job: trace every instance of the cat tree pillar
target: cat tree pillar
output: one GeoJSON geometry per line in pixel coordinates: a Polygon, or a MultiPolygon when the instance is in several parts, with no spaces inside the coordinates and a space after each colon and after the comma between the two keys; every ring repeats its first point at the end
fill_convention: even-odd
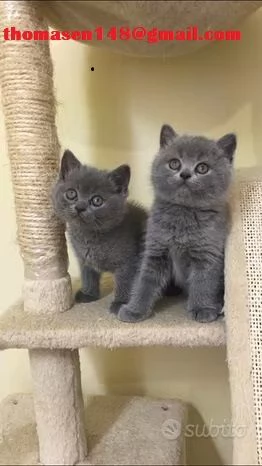
{"type": "MultiPolygon", "coordinates": [[[[50,200],[51,187],[57,175],[59,164],[59,145],[55,123],[55,102],[53,92],[53,72],[48,41],[32,41],[6,40],[1,36],[0,72],[2,100],[5,119],[17,222],[17,237],[24,266],[24,310],[29,313],[56,313],[68,310],[72,304],[71,280],[67,272],[67,253],[64,230],[54,214],[50,200]]],[[[40,463],[45,464],[74,464],[82,460],[86,455],[86,443],[83,420],[83,408],[78,351],[62,350],[30,350],[30,359],[34,390],[35,410],[39,443],[40,463]]],[[[21,31],[45,30],[47,27],[38,11],[38,2],[30,1],[0,1],[0,31],[12,26],[21,31]]]]}

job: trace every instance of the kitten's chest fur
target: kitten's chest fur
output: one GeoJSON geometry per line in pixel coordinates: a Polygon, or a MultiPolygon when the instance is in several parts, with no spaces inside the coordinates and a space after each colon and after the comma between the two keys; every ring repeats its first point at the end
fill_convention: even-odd
{"type": "Polygon", "coordinates": [[[113,272],[118,265],[118,253],[116,245],[116,239],[113,235],[107,234],[106,236],[93,234],[92,236],[86,234],[86,232],[82,229],[74,229],[69,227],[69,234],[72,245],[81,263],[92,267],[98,271],[106,271],[113,272]]]}
{"type": "Polygon", "coordinates": [[[147,217],[146,211],[139,207],[130,204],[129,209],[122,222],[110,230],[99,232],[90,231],[85,226],[76,224],[67,225],[69,235],[72,245],[79,260],[82,265],[87,265],[100,272],[110,272],[115,273],[118,269],[122,269],[127,267],[134,268],[140,260],[142,251],[144,246],[144,239],[147,217]]]}
{"type": "Polygon", "coordinates": [[[171,229],[171,234],[169,240],[169,249],[173,264],[173,268],[177,283],[183,283],[186,277],[188,268],[190,267],[190,264],[195,257],[199,256],[199,248],[203,238],[202,237],[203,233],[196,215],[191,212],[183,212],[182,210],[178,209],[175,214],[173,227],[171,229]]]}
{"type": "Polygon", "coordinates": [[[199,262],[207,260],[211,257],[221,257],[223,254],[223,250],[226,231],[226,225],[224,211],[207,210],[203,211],[180,206],[176,206],[169,210],[166,210],[164,216],[162,211],[158,229],[165,242],[172,260],[174,273],[179,283],[184,281],[189,272],[192,263],[199,262]]]}
{"type": "Polygon", "coordinates": [[[194,252],[195,249],[199,250],[200,245],[207,245],[212,239],[212,233],[215,233],[214,229],[217,222],[216,213],[211,211],[204,212],[184,207],[177,206],[171,210],[161,214],[162,218],[160,218],[160,228],[170,250],[175,252],[179,255],[185,253],[189,254],[194,252]]]}

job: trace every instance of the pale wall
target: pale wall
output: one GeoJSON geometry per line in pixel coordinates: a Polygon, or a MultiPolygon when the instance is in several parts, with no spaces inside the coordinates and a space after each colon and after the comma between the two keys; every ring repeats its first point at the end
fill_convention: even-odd
{"type": "MultiPolygon", "coordinates": [[[[124,162],[129,162],[133,172],[131,195],[149,206],[151,199],[149,176],[150,163],[158,147],[159,133],[162,122],[172,123],[178,131],[187,131],[218,137],[229,131],[236,131],[238,136],[238,149],[236,162],[238,166],[253,165],[261,161],[262,95],[261,81],[262,71],[262,12],[258,12],[243,24],[243,40],[238,43],[217,43],[191,56],[170,60],[131,59],[68,42],[53,42],[51,47],[55,66],[55,84],[58,102],[58,129],[62,145],[71,149],[84,161],[103,167],[112,167],[124,162]],[[91,66],[95,66],[95,72],[90,71],[91,66]]],[[[178,396],[190,402],[196,410],[191,413],[191,419],[201,422],[197,411],[207,424],[213,423],[221,424],[230,419],[228,379],[224,350],[213,349],[183,350],[156,348],[118,351],[81,351],[84,393],[138,393],[159,396],[178,396]]],[[[1,215],[0,246],[1,255],[0,268],[2,288],[0,298],[1,309],[5,309],[20,294],[22,279],[22,266],[16,243],[16,231],[13,202],[6,149],[3,116],[0,112],[1,166],[1,215]]],[[[12,392],[32,390],[26,351],[8,351],[0,354],[1,375],[0,398],[12,392]]],[[[189,464],[218,464],[219,458],[226,463],[230,462],[231,444],[229,439],[217,438],[214,443],[207,440],[190,443],[189,464]]],[[[70,251],[71,262],[70,269],[72,275],[78,275],[76,263],[70,251]]]]}

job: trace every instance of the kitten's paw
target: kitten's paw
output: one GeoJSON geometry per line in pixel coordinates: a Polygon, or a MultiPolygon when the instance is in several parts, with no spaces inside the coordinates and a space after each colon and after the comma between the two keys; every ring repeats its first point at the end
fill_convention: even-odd
{"type": "Polygon", "coordinates": [[[115,301],[112,301],[109,308],[109,312],[113,314],[118,314],[119,309],[126,303],[118,301],[117,301],[113,300],[115,301]]]}
{"type": "Polygon", "coordinates": [[[77,291],[75,297],[75,302],[78,303],[87,303],[95,301],[99,299],[99,297],[94,295],[86,294],[85,294],[81,289],[77,291]]]}
{"type": "Polygon", "coordinates": [[[144,314],[138,313],[129,308],[129,306],[127,305],[123,305],[120,309],[117,316],[119,320],[123,322],[134,323],[142,321],[148,318],[149,316],[149,314],[144,314]]]}
{"type": "Polygon", "coordinates": [[[195,309],[191,311],[190,310],[193,319],[199,322],[204,323],[212,322],[216,320],[217,320],[220,315],[220,311],[213,308],[204,308],[202,309],[195,309]]]}

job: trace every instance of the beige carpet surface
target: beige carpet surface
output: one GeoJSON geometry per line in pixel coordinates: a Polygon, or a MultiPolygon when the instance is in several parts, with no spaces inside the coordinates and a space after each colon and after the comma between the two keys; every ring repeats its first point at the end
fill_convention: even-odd
{"type": "MultiPolygon", "coordinates": [[[[89,454],[86,461],[80,464],[101,465],[171,465],[184,464],[184,445],[183,432],[186,421],[187,406],[177,400],[162,400],[137,397],[109,397],[97,396],[87,400],[85,413],[86,419],[86,429],[89,454]]],[[[16,394],[6,398],[0,405],[0,465],[36,465],[38,461],[38,447],[32,395],[16,394]]]]}
{"type": "Polygon", "coordinates": [[[173,346],[218,346],[225,345],[225,330],[223,318],[213,323],[201,324],[191,320],[185,309],[185,303],[180,301],[176,298],[168,298],[160,301],[156,308],[156,314],[146,321],[135,324],[122,323],[113,315],[108,312],[109,305],[112,298],[110,280],[105,282],[103,290],[104,295],[99,301],[87,304],[75,305],[71,310],[61,313],[44,315],[24,312],[22,302],[14,306],[0,317],[0,349],[11,348],[41,348],[74,349],[91,346],[109,348],[164,345],[173,346]]]}

